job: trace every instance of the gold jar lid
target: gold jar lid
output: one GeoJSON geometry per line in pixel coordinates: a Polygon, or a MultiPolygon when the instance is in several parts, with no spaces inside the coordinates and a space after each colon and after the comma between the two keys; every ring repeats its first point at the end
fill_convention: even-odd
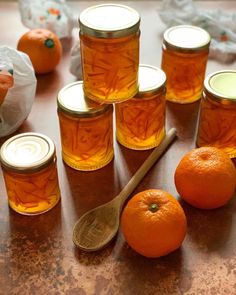
{"type": "Polygon", "coordinates": [[[211,98],[223,104],[236,104],[236,71],[234,70],[223,70],[221,71],[215,72],[209,75],[205,78],[204,85],[204,90],[205,94],[209,96],[211,98]]]}
{"type": "Polygon", "coordinates": [[[164,32],[163,42],[163,46],[167,47],[166,48],[174,50],[180,52],[197,52],[209,48],[211,38],[210,37],[209,33],[203,29],[199,27],[188,25],[178,25],[180,26],[175,26],[168,29],[164,32]]]}
{"type": "Polygon", "coordinates": [[[135,33],[139,30],[140,22],[140,16],[137,11],[127,6],[118,4],[104,4],[92,6],[86,9],[80,14],[79,20],[80,32],[84,34],[100,38],[117,38],[127,36],[135,33]]]}
{"type": "Polygon", "coordinates": [[[160,69],[156,67],[144,64],[140,64],[139,67],[139,72],[138,76],[139,84],[139,90],[135,97],[136,98],[148,97],[154,94],[158,94],[164,90],[165,88],[166,80],[166,76],[164,72],[160,69]]]}
{"type": "Polygon", "coordinates": [[[84,118],[93,117],[97,116],[113,108],[112,104],[99,104],[85,97],[83,89],[83,81],[78,81],[67,85],[61,89],[58,95],[57,100],[58,110],[68,114],[74,117],[84,118]]]}
{"type": "Polygon", "coordinates": [[[38,171],[45,167],[54,160],[55,156],[55,148],[54,144],[51,139],[44,135],[37,133],[33,133],[30,132],[17,135],[10,138],[2,145],[0,152],[0,161],[2,166],[7,169],[11,171],[22,173],[33,172],[38,171]]]}

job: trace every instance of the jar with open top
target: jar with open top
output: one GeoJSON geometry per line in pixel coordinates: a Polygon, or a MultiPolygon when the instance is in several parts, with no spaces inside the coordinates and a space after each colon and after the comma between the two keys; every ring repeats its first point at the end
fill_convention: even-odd
{"type": "Polygon", "coordinates": [[[138,75],[139,55],[140,17],[137,11],[127,6],[116,4],[103,4],[90,7],[86,9],[79,16],[81,60],[83,73],[84,89],[84,94],[90,99],[102,103],[107,103],[120,102],[128,99],[134,96],[138,90],[138,75]]]}
{"type": "Polygon", "coordinates": [[[201,102],[197,139],[197,146],[213,146],[221,149],[227,153],[232,158],[236,158],[236,82],[236,70],[224,70],[210,74],[205,80],[204,85],[204,89],[201,102]]]}
{"type": "Polygon", "coordinates": [[[56,205],[60,199],[60,193],[56,162],[56,153],[54,144],[51,139],[44,135],[37,133],[32,133],[23,133],[12,137],[3,144],[0,151],[0,159],[8,197],[9,206],[17,212],[26,215],[36,215],[48,211],[56,205]]]}
{"type": "Polygon", "coordinates": [[[83,81],[77,81],[66,86],[59,92],[57,100],[62,148],[62,156],[65,163],[69,166],[77,170],[87,171],[98,169],[108,164],[113,158],[114,153],[113,148],[113,122],[112,118],[113,114],[113,108],[112,104],[106,104],[102,105],[88,99],[83,93],[83,81]]]}
{"type": "Polygon", "coordinates": [[[210,43],[210,36],[207,31],[199,27],[187,25],[181,25],[179,26],[172,27],[164,31],[162,51],[162,64],[161,66],[167,77],[166,90],[166,100],[182,104],[191,103],[200,99],[203,87],[210,43]]]}
{"type": "Polygon", "coordinates": [[[156,67],[147,65],[139,65],[139,92],[131,99],[115,105],[116,117],[116,136],[118,141],[123,145],[128,148],[136,150],[144,150],[153,148],[159,145],[165,135],[165,88],[166,76],[164,72],[156,67]]]}

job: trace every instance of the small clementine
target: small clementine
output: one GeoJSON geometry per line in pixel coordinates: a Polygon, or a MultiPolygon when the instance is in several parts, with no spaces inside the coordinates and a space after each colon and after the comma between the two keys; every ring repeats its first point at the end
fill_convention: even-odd
{"type": "Polygon", "coordinates": [[[212,209],[220,207],[227,203],[233,195],[236,184],[236,170],[228,155],[219,149],[214,147],[200,147],[192,150],[183,157],[179,163],[176,169],[174,178],[177,191],[184,200],[193,206],[203,209],[212,209]]]}
{"type": "Polygon", "coordinates": [[[14,79],[12,74],[6,70],[2,70],[1,72],[0,70],[0,105],[2,104],[6,95],[8,91],[8,89],[12,87],[14,83],[14,79]]]}
{"type": "Polygon", "coordinates": [[[35,71],[36,73],[41,74],[48,73],[54,70],[61,58],[62,52],[62,48],[61,43],[58,37],[52,32],[46,29],[35,29],[27,32],[20,38],[18,42],[17,49],[24,52],[29,55],[35,71]]]}
{"type": "Polygon", "coordinates": [[[147,257],[158,257],[166,255],[180,247],[183,240],[186,234],[186,228],[187,226],[185,214],[182,208],[176,199],[171,195],[165,191],[154,189],[148,189],[150,190],[143,191],[135,195],[127,204],[123,211],[121,218],[121,228],[125,238],[130,247],[140,254],[147,257]]]}

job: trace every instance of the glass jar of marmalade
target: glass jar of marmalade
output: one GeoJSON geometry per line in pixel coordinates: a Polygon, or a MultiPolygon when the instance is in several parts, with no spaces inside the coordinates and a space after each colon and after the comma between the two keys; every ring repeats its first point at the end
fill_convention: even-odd
{"type": "Polygon", "coordinates": [[[22,133],[7,140],[2,146],[0,152],[0,159],[7,191],[9,204],[12,209],[19,213],[26,215],[36,215],[48,211],[56,205],[60,199],[60,191],[58,181],[55,147],[52,141],[44,135],[37,133],[22,133]]]}
{"type": "Polygon", "coordinates": [[[90,99],[102,103],[107,103],[120,102],[128,99],[134,96],[138,90],[138,74],[139,56],[140,16],[134,9],[120,4],[104,4],[95,6],[88,8],[82,12],[79,18],[80,34],[80,46],[82,61],[81,59],[83,73],[84,91],[85,95],[90,99]]]}
{"type": "Polygon", "coordinates": [[[211,74],[205,79],[200,111],[197,140],[197,146],[213,146],[221,149],[227,153],[232,158],[236,158],[236,82],[236,71],[230,70],[225,70],[223,71],[219,71],[211,74]]]}
{"type": "Polygon", "coordinates": [[[150,149],[159,145],[165,135],[165,88],[166,76],[163,71],[155,67],[147,65],[139,65],[139,92],[131,99],[115,105],[116,117],[116,136],[118,141],[127,148],[138,150],[143,150],[150,149]]]}
{"type": "Polygon", "coordinates": [[[187,25],[182,25],[178,26],[172,27],[165,31],[163,40],[162,53],[162,68],[166,74],[167,78],[166,89],[167,89],[166,96],[166,100],[182,104],[191,103],[200,99],[203,87],[205,73],[209,50],[210,40],[209,34],[201,28],[187,25]]]}
{"type": "Polygon", "coordinates": [[[70,84],[65,87],[59,92],[57,101],[58,105],[58,114],[59,118],[62,148],[62,156],[65,163],[74,169],[87,171],[99,169],[109,163],[112,159],[114,154],[113,149],[113,120],[112,122],[113,109],[113,105],[101,105],[86,98],[83,91],[83,81],[79,81],[70,84]]]}

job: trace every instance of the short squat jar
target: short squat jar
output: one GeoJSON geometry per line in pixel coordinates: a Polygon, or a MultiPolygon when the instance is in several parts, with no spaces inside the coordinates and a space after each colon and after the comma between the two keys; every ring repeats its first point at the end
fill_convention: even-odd
{"type": "Polygon", "coordinates": [[[138,92],[138,74],[139,56],[140,16],[135,10],[127,6],[116,4],[104,4],[95,6],[88,8],[82,12],[79,18],[81,59],[83,73],[84,89],[84,94],[90,99],[102,103],[107,103],[120,102],[129,99],[138,92]]]}
{"type": "Polygon", "coordinates": [[[116,117],[116,136],[118,141],[125,147],[136,150],[143,150],[150,149],[159,145],[165,135],[165,87],[166,77],[163,71],[155,67],[147,65],[139,65],[139,91],[132,99],[115,105],[116,117]]]}
{"type": "Polygon", "coordinates": [[[210,35],[203,29],[198,27],[186,25],[181,25],[179,26],[171,27],[165,31],[163,39],[162,56],[162,68],[166,74],[167,78],[167,82],[166,86],[167,90],[166,95],[166,100],[182,104],[195,102],[201,97],[205,75],[210,43],[210,35]]]}
{"type": "Polygon", "coordinates": [[[205,79],[204,88],[201,104],[197,138],[197,146],[201,147],[204,146],[213,146],[221,149],[227,153],[232,158],[236,158],[236,82],[236,71],[230,70],[223,71],[219,71],[211,74],[205,79]]]}
{"type": "Polygon", "coordinates": [[[9,139],[2,145],[0,153],[0,159],[2,168],[10,207],[17,212],[26,215],[36,215],[48,211],[56,205],[60,199],[60,192],[57,172],[55,147],[52,141],[47,136],[37,133],[22,133],[9,139]]]}
{"type": "Polygon", "coordinates": [[[59,92],[57,101],[58,105],[58,112],[60,127],[62,150],[62,156],[65,163],[72,168],[79,170],[86,171],[99,169],[109,163],[112,159],[114,154],[113,149],[113,120],[112,122],[113,109],[113,105],[102,105],[88,99],[84,95],[82,81],[69,84],[59,92]]]}

